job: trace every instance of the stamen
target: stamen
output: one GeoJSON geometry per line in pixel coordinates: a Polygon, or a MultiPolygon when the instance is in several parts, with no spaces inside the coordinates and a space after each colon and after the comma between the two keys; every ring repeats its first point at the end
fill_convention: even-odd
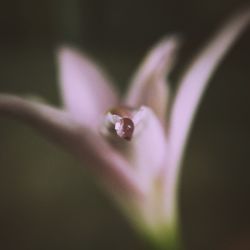
{"type": "Polygon", "coordinates": [[[137,111],[137,110],[123,106],[119,106],[110,110],[105,117],[105,129],[103,134],[110,136],[114,135],[119,137],[120,138],[130,141],[132,138],[134,133],[135,127],[135,122],[133,121],[134,115],[137,111]]]}
{"type": "Polygon", "coordinates": [[[133,121],[129,118],[125,117],[126,118],[121,118],[120,121],[116,122],[115,127],[116,132],[118,136],[122,138],[127,140],[131,140],[134,130],[134,125],[133,121]]]}

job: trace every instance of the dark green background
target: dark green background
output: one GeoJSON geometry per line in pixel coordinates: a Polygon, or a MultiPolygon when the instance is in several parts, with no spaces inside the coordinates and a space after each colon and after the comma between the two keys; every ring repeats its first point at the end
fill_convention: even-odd
{"type": "MultiPolygon", "coordinates": [[[[59,104],[54,53],[55,48],[63,43],[69,43],[81,47],[94,57],[113,77],[123,91],[130,77],[146,50],[162,36],[176,32],[184,37],[184,45],[180,54],[180,59],[172,77],[175,82],[186,63],[222,21],[246,2],[237,0],[206,1],[198,0],[181,1],[147,0],[142,1],[94,0],[46,0],[40,1],[23,0],[1,1],[0,16],[0,92],[9,92],[21,95],[38,95],[54,104],[59,104]]],[[[95,250],[101,249],[136,250],[148,249],[147,245],[143,244],[117,209],[96,185],[92,178],[73,157],[62,151],[22,124],[1,118],[0,123],[0,249],[40,250],[76,250],[80,249],[95,250]]],[[[186,250],[213,250],[250,249],[250,118],[250,30],[248,29],[225,59],[213,78],[198,113],[188,146],[183,167],[183,177],[181,183],[181,212],[186,250]]]]}

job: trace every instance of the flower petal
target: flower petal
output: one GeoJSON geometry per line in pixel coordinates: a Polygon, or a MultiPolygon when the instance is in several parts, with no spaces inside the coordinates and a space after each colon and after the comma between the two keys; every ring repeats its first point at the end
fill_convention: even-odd
{"type": "Polygon", "coordinates": [[[4,94],[0,94],[0,115],[9,116],[25,122],[31,125],[42,132],[56,140],[60,140],[62,143],[66,138],[70,137],[74,130],[74,124],[66,112],[60,110],[49,106],[45,104],[33,101],[10,95],[4,94]]]}
{"type": "Polygon", "coordinates": [[[76,50],[65,47],[63,47],[58,50],[58,59],[60,83],[64,104],[66,108],[73,116],[78,121],[92,127],[96,127],[99,122],[100,115],[116,104],[116,95],[111,85],[99,68],[95,65],[85,56],[76,50]]]}
{"type": "Polygon", "coordinates": [[[166,114],[169,91],[168,86],[166,83],[166,77],[169,72],[172,68],[176,57],[176,51],[179,44],[177,37],[167,37],[161,41],[151,50],[142,64],[136,73],[133,80],[127,95],[125,102],[129,105],[133,107],[139,107],[143,105],[150,107],[158,116],[162,120],[164,120],[166,114]]]}
{"type": "MultiPolygon", "coordinates": [[[[156,184],[151,182],[155,182],[160,175],[163,167],[165,157],[167,153],[166,150],[166,141],[164,128],[158,118],[150,108],[144,106],[137,112],[140,117],[140,121],[134,122],[138,124],[135,126],[134,137],[131,142],[131,161],[139,175],[140,180],[146,184],[144,185],[156,184]]],[[[137,119],[135,117],[133,120],[137,119]]]]}
{"type": "Polygon", "coordinates": [[[250,10],[248,9],[241,12],[231,18],[222,28],[201,52],[193,61],[184,74],[180,82],[180,86],[173,104],[170,116],[170,128],[169,133],[170,139],[171,161],[171,170],[170,179],[175,180],[178,173],[178,166],[180,165],[188,134],[197,109],[202,96],[207,86],[209,80],[226,53],[232,46],[243,30],[248,24],[250,20],[250,10]]]}
{"type": "Polygon", "coordinates": [[[93,131],[75,122],[70,115],[64,111],[62,111],[44,104],[27,100],[15,96],[0,94],[0,116],[2,115],[7,116],[21,120],[30,125],[58,143],[63,146],[79,158],[86,164],[87,163],[89,167],[94,173],[100,177],[103,182],[111,191],[116,190],[116,196],[120,192],[138,200],[142,199],[144,195],[144,192],[135,174],[123,157],[107,144],[103,138],[93,131]]]}

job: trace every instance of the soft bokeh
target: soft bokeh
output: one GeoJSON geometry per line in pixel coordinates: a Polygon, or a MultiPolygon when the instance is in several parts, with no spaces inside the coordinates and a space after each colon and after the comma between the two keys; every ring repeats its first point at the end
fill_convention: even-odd
{"type": "MultiPolygon", "coordinates": [[[[125,87],[133,70],[147,49],[164,35],[177,31],[184,39],[179,62],[172,76],[173,80],[178,78],[182,69],[191,57],[226,17],[242,6],[244,0],[238,1],[165,1],[161,0],[127,1],[68,0],[16,1],[3,3],[0,10],[0,92],[9,92],[24,95],[40,96],[54,104],[60,103],[56,84],[57,80],[54,53],[56,46],[66,43],[77,45],[99,60],[100,64],[111,74],[121,90],[125,87]]],[[[142,244],[127,222],[106,195],[98,187],[92,178],[73,157],[44,140],[41,136],[19,123],[0,118],[0,249],[88,249],[92,250],[105,249],[147,249],[146,244],[142,244]]],[[[250,225],[250,167],[249,151],[250,145],[249,120],[250,92],[250,60],[249,56],[250,32],[249,28],[227,56],[213,78],[201,106],[193,128],[183,167],[183,177],[181,183],[181,210],[185,244],[189,250],[208,249],[249,249],[250,225]]]]}

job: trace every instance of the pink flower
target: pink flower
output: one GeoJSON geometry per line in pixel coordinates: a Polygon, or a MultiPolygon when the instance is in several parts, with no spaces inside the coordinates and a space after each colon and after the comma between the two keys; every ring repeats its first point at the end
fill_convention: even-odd
{"type": "Polygon", "coordinates": [[[60,81],[60,86],[63,102],[63,110],[46,104],[24,99],[10,95],[0,94],[0,114],[11,116],[26,122],[69,150],[79,158],[100,180],[136,224],[157,235],[162,227],[170,227],[176,223],[176,188],[183,154],[192,122],[202,96],[209,80],[222,58],[249,22],[250,18],[250,11],[246,10],[231,18],[201,52],[194,59],[184,73],[179,83],[179,88],[174,97],[170,88],[168,76],[174,65],[179,42],[177,37],[166,37],[151,50],[135,75],[128,91],[124,97],[120,98],[110,82],[96,65],[78,51],[67,47],[61,47],[58,51],[58,61],[60,81]]]}

